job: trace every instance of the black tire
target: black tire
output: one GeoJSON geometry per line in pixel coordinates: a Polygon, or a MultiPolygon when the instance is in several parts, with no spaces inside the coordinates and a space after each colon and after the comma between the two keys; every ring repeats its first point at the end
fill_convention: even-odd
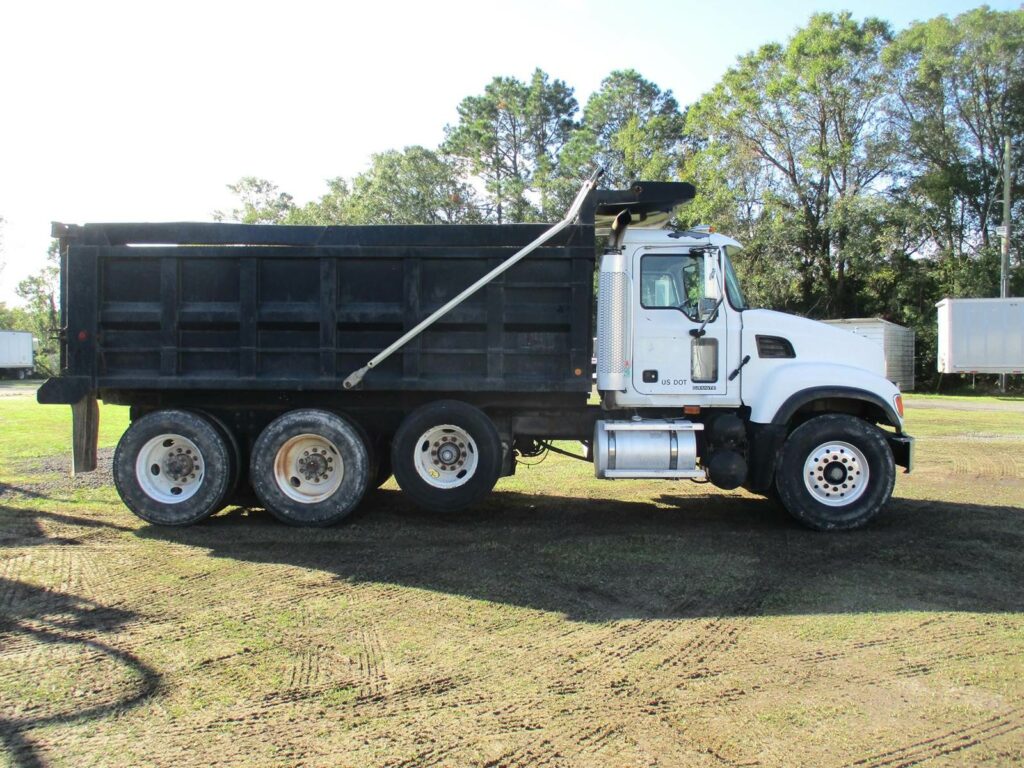
{"type": "Polygon", "coordinates": [[[308,527],[321,527],[333,524],[348,516],[359,504],[366,492],[370,479],[371,461],[365,438],[360,429],[340,416],[322,410],[304,409],[289,412],[279,417],[264,429],[254,444],[250,464],[250,484],[263,506],[278,519],[290,525],[308,527]],[[315,459],[316,466],[302,464],[315,459]],[[311,446],[303,452],[303,444],[311,446]]]}
{"type": "Polygon", "coordinates": [[[206,411],[196,412],[210,422],[218,431],[224,439],[229,449],[230,464],[229,487],[226,496],[228,503],[235,496],[245,467],[244,459],[239,441],[233,432],[222,419],[206,411]]]}
{"type": "Polygon", "coordinates": [[[231,474],[230,449],[225,439],[209,421],[198,414],[182,410],[163,410],[148,414],[133,422],[122,436],[115,450],[113,462],[113,476],[116,489],[126,506],[140,518],[155,525],[180,526],[193,524],[215,513],[225,505],[230,490],[231,474]],[[196,462],[185,440],[194,445],[201,457],[196,462]],[[174,452],[182,453],[187,458],[177,459],[174,452]],[[186,474],[187,469],[198,469],[198,472],[186,474]],[[148,464],[151,469],[146,473],[143,464],[148,464]],[[165,440],[157,442],[159,436],[168,436],[165,440]]]}
{"type": "Polygon", "coordinates": [[[879,428],[857,417],[836,414],[816,417],[802,424],[789,435],[783,447],[775,480],[780,500],[788,512],[805,526],[822,531],[854,529],[863,526],[880,512],[890,499],[895,484],[895,463],[884,434],[879,428]],[[819,450],[834,443],[834,451],[819,450]]]}
{"type": "Polygon", "coordinates": [[[491,491],[500,474],[502,454],[500,438],[490,418],[477,408],[459,401],[438,401],[422,406],[405,418],[392,440],[391,464],[397,483],[417,506],[427,511],[444,513],[463,510],[477,503],[491,491]],[[455,462],[438,477],[429,482],[425,479],[430,473],[418,461],[430,461],[430,453],[438,445],[425,439],[431,431],[441,430],[446,426],[455,428],[449,436],[454,440],[453,450],[464,463],[455,462]],[[440,488],[437,483],[445,482],[446,478],[452,485],[440,488]],[[458,439],[467,435],[471,440],[458,439]]]}

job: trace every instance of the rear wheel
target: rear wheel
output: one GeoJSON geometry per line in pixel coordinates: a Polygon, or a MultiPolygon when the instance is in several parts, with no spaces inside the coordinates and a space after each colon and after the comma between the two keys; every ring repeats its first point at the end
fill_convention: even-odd
{"type": "Polygon", "coordinates": [[[490,492],[499,476],[501,465],[501,445],[498,433],[488,416],[473,406],[457,401],[439,401],[421,407],[408,416],[399,428],[392,441],[391,464],[398,484],[417,506],[432,512],[449,512],[464,509],[476,503],[490,492]]]}
{"type": "Polygon", "coordinates": [[[805,525],[818,530],[840,530],[860,527],[876,516],[890,499],[895,481],[895,464],[884,435],[877,427],[856,417],[844,415],[824,415],[809,420],[792,432],[784,445],[776,477],[776,487],[781,501],[789,513],[805,525]]]}
{"type": "Polygon", "coordinates": [[[354,510],[366,492],[370,477],[370,455],[361,431],[340,416],[324,411],[309,409],[289,412],[274,420],[260,435],[253,448],[250,470],[250,483],[260,501],[279,520],[296,526],[326,526],[338,522],[354,510]]]}
{"type": "Polygon", "coordinates": [[[210,422],[197,414],[180,410],[165,410],[148,414],[132,423],[121,438],[114,453],[113,472],[115,486],[126,506],[143,520],[160,525],[187,525],[200,521],[223,507],[230,492],[232,475],[230,451],[226,440],[210,422]]]}

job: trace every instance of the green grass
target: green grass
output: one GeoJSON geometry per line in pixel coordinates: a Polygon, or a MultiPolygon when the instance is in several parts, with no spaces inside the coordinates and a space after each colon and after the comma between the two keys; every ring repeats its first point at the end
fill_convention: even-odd
{"type": "MultiPolygon", "coordinates": [[[[31,395],[5,397],[0,400],[0,415],[2,426],[0,430],[0,470],[4,469],[6,461],[51,456],[70,452],[71,438],[71,406],[39,405],[31,395]]],[[[100,414],[99,447],[104,448],[114,446],[128,425],[128,407],[101,405],[100,414]]]]}
{"type": "Polygon", "coordinates": [[[994,403],[1007,402],[1024,402],[1024,394],[1011,393],[1001,394],[982,393],[949,395],[919,392],[903,393],[904,400],[912,402],[915,400],[930,401],[983,403],[988,402],[994,403]]]}

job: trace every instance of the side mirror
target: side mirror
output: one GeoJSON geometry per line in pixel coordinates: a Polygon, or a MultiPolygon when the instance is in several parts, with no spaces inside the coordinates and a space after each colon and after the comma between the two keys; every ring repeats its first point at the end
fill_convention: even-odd
{"type": "Polygon", "coordinates": [[[713,251],[705,254],[705,267],[704,294],[709,300],[716,301],[721,298],[721,287],[719,269],[718,250],[713,251]]]}
{"type": "Polygon", "coordinates": [[[705,320],[710,321],[718,306],[719,302],[717,298],[701,298],[698,304],[698,308],[699,318],[703,321],[705,320]]]}

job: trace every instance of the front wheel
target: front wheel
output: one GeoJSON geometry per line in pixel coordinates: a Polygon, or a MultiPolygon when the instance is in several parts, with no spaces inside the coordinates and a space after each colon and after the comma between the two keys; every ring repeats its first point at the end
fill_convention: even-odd
{"type": "Polygon", "coordinates": [[[391,462],[394,475],[400,487],[417,506],[431,512],[452,512],[464,509],[476,503],[490,492],[499,476],[501,467],[501,443],[498,433],[489,417],[477,408],[458,401],[438,401],[420,407],[404,420],[392,441],[391,462]]]}
{"type": "Polygon", "coordinates": [[[884,435],[879,428],[856,417],[836,414],[816,417],[804,423],[791,433],[784,444],[776,477],[776,486],[781,502],[790,514],[805,525],[817,530],[845,530],[862,526],[879,513],[891,497],[895,481],[895,462],[884,435]]]}

